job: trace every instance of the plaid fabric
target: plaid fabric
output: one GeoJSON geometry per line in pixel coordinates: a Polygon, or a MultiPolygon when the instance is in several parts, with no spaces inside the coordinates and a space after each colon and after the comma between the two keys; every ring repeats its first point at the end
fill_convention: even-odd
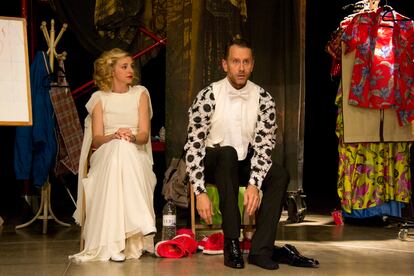
{"type": "Polygon", "coordinates": [[[83,133],[76,107],[65,78],[64,72],[63,61],[60,65],[61,69],[58,75],[58,82],[51,87],[50,92],[50,96],[55,113],[57,122],[58,152],[57,161],[55,167],[55,174],[59,175],[64,173],[68,170],[74,174],[78,173],[79,160],[80,156],[83,137],[83,133]]]}

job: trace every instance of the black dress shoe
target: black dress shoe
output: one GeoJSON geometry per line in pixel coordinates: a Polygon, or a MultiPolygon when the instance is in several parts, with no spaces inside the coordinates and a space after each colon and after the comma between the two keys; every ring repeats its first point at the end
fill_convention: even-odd
{"type": "Polygon", "coordinates": [[[271,270],[275,270],[279,268],[278,264],[273,260],[271,258],[259,255],[250,255],[249,254],[248,259],[249,264],[253,264],[265,269],[271,270]]]}
{"type": "Polygon", "coordinates": [[[280,247],[274,247],[272,259],[278,263],[288,264],[292,266],[305,267],[319,267],[319,262],[315,259],[308,258],[300,254],[298,250],[292,245],[288,244],[284,245],[286,246],[280,247]]]}
{"type": "Polygon", "coordinates": [[[224,265],[229,267],[236,268],[244,268],[244,262],[240,248],[239,240],[237,239],[231,239],[225,238],[224,243],[224,265]]]}

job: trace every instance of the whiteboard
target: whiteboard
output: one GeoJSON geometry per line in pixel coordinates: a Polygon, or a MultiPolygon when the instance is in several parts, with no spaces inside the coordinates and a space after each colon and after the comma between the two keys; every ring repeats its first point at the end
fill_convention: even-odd
{"type": "Polygon", "coordinates": [[[0,125],[32,125],[31,95],[30,92],[30,79],[28,53],[27,41],[26,22],[24,18],[4,17],[0,17],[0,125]]]}

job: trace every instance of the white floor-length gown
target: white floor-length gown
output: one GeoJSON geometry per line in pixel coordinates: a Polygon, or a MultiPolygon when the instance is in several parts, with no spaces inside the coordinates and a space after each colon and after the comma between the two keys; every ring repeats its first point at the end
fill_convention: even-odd
{"type": "MultiPolygon", "coordinates": [[[[83,227],[82,235],[85,241],[84,251],[69,257],[75,261],[104,261],[110,259],[111,254],[124,250],[127,259],[134,258],[139,258],[144,250],[154,252],[153,240],[156,230],[153,203],[153,195],[156,183],[156,178],[152,168],[152,157],[150,140],[146,145],[137,145],[124,140],[114,139],[102,145],[92,154],[89,161],[90,167],[86,178],[81,179],[78,189],[78,207],[74,215],[75,220],[81,224],[81,211],[82,201],[84,196],[86,207],[86,217],[83,227]]],[[[120,128],[131,128],[133,133],[137,134],[139,99],[143,92],[150,96],[144,86],[133,86],[125,93],[115,93],[98,91],[93,94],[86,107],[90,115],[97,102],[101,102],[103,110],[104,127],[105,135],[112,134],[120,128]]],[[[84,145],[87,149],[92,137],[84,138],[84,145]]],[[[85,124],[85,135],[92,135],[90,130],[88,134],[85,124]]],[[[89,151],[83,148],[83,152],[89,151]]]]}

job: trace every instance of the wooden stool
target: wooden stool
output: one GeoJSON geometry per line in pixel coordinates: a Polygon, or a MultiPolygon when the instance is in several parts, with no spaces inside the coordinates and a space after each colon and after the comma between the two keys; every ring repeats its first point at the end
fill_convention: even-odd
{"type": "MultiPolygon", "coordinates": [[[[196,215],[195,196],[194,191],[192,185],[190,185],[190,197],[191,219],[191,229],[195,235],[197,230],[208,230],[221,229],[221,223],[215,222],[213,218],[213,224],[209,225],[201,223],[196,223],[196,215]]],[[[242,229],[251,231],[254,227],[255,223],[255,216],[249,216],[247,212],[244,209],[243,202],[243,198],[245,187],[241,186],[239,189],[239,206],[242,215],[242,224],[241,222],[242,229]]],[[[207,190],[214,189],[218,188],[213,184],[207,183],[206,188],[207,190]]],[[[218,208],[213,212],[217,215],[218,208]]],[[[213,201],[212,197],[209,199],[213,201]]],[[[215,209],[214,207],[213,205],[213,209],[215,209]]],[[[211,195],[208,196],[211,197],[211,195]]]]}

